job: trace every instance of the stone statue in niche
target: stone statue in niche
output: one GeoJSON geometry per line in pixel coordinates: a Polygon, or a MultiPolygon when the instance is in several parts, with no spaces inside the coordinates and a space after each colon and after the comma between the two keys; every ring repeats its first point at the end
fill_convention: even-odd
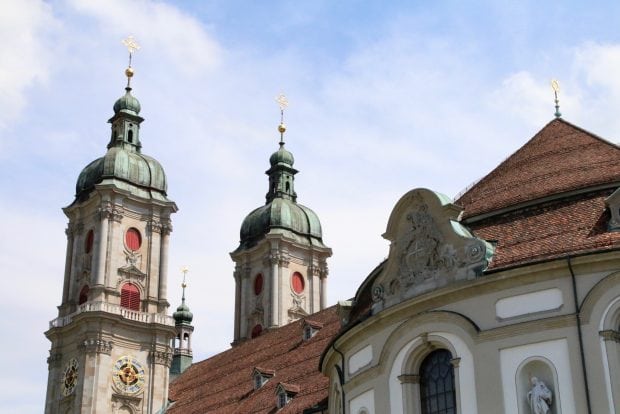
{"type": "Polygon", "coordinates": [[[531,414],[548,414],[552,402],[552,392],[547,387],[543,381],[535,377],[531,377],[531,383],[532,387],[527,394],[527,397],[531,414]]]}

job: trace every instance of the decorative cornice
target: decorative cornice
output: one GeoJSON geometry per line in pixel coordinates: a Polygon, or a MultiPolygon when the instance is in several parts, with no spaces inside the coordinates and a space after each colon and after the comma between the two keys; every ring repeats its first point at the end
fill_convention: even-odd
{"type": "Polygon", "coordinates": [[[105,354],[110,355],[113,347],[113,341],[107,341],[97,338],[86,338],[79,346],[80,350],[86,353],[101,353],[105,354]]]}

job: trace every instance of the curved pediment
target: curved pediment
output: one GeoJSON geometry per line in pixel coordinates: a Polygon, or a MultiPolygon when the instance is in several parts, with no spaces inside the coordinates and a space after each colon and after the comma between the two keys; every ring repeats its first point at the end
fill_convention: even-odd
{"type": "Polygon", "coordinates": [[[390,241],[390,250],[384,272],[374,281],[372,292],[374,304],[373,313],[429,291],[434,290],[456,281],[473,279],[481,274],[487,267],[493,254],[493,245],[472,235],[458,220],[461,209],[452,203],[447,196],[425,189],[415,189],[404,195],[398,202],[390,215],[386,232],[383,237],[390,241]]]}

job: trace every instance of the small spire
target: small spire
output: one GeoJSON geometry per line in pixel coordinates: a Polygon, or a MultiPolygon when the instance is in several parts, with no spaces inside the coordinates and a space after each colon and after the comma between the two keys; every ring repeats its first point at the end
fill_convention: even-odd
{"type": "Polygon", "coordinates": [[[559,103],[558,94],[560,90],[559,82],[557,80],[553,79],[551,82],[551,86],[554,91],[555,101],[555,111],[554,115],[556,118],[560,118],[562,114],[561,113],[559,109],[560,108],[559,103]]]}
{"type": "Polygon", "coordinates": [[[134,74],[131,64],[132,64],[132,56],[134,52],[140,49],[140,45],[136,42],[133,36],[129,36],[121,42],[127,47],[129,54],[129,59],[128,66],[125,71],[125,75],[127,76],[127,83],[126,90],[129,91],[131,90],[130,81],[134,74]]]}
{"type": "Polygon", "coordinates": [[[289,105],[289,103],[286,97],[282,92],[275,99],[279,106],[281,115],[281,121],[278,127],[278,131],[280,132],[280,141],[279,143],[280,147],[284,146],[283,136],[286,130],[286,127],[284,123],[284,112],[285,108],[289,105]]]}
{"type": "Polygon", "coordinates": [[[185,290],[187,286],[186,281],[186,275],[189,270],[187,266],[183,266],[181,269],[181,271],[183,274],[183,281],[181,285],[182,287],[182,305],[185,304],[185,290]]]}

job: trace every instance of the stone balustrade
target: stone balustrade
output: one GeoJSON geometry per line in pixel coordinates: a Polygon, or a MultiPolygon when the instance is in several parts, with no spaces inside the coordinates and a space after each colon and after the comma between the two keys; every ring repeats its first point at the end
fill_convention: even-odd
{"type": "Polygon", "coordinates": [[[68,315],[54,319],[49,324],[49,328],[62,327],[68,325],[76,315],[87,312],[104,312],[121,316],[126,319],[146,323],[154,323],[171,326],[174,326],[174,319],[170,316],[164,314],[154,313],[156,314],[130,310],[119,305],[103,302],[86,302],[78,307],[76,311],[68,315]]]}

